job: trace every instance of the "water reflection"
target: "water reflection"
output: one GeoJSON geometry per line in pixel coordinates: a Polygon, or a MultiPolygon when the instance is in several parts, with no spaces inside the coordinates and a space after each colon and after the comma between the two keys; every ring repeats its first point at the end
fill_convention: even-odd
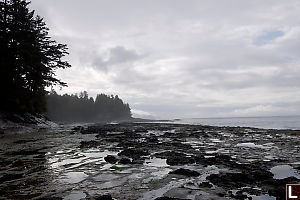
{"type": "Polygon", "coordinates": [[[86,194],[81,191],[72,191],[71,193],[63,198],[65,200],[78,200],[82,199],[86,197],[86,194]]]}
{"type": "Polygon", "coordinates": [[[294,168],[289,165],[279,165],[274,167],[273,166],[270,170],[274,175],[274,179],[282,179],[290,177],[295,177],[299,179],[300,179],[300,174],[298,173],[297,172],[294,168]]]}

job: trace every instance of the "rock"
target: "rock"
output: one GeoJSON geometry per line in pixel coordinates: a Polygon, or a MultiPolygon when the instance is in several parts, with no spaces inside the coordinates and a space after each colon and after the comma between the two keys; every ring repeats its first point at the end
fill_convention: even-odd
{"type": "Polygon", "coordinates": [[[183,199],[168,197],[159,197],[154,200],[189,200],[187,199],[183,199]]]}
{"type": "Polygon", "coordinates": [[[46,196],[38,198],[38,200],[63,200],[63,198],[61,197],[49,196],[46,196]]]}
{"type": "Polygon", "coordinates": [[[121,152],[117,154],[120,156],[124,156],[129,157],[134,159],[138,159],[142,156],[146,156],[150,154],[149,153],[147,150],[143,149],[126,149],[121,152]]]}
{"type": "Polygon", "coordinates": [[[244,195],[243,191],[237,191],[235,195],[232,193],[231,193],[230,197],[241,200],[248,199],[250,198],[245,194],[244,195]]]}
{"type": "Polygon", "coordinates": [[[242,173],[222,173],[218,174],[211,174],[211,175],[207,177],[207,180],[220,187],[222,187],[230,189],[242,187],[244,187],[250,184],[253,184],[253,180],[249,179],[247,175],[242,173]]]}
{"type": "Polygon", "coordinates": [[[131,164],[131,160],[128,158],[124,157],[123,159],[122,157],[118,163],[119,164],[131,164]]]}
{"type": "Polygon", "coordinates": [[[133,159],[131,162],[131,164],[143,164],[145,160],[144,158],[139,158],[141,159],[133,159]]]}
{"type": "MultiPolygon", "coordinates": [[[[187,144],[183,144],[181,140],[176,139],[172,141],[167,144],[171,146],[174,147],[174,149],[179,150],[185,150],[183,151],[190,149],[191,149],[191,145],[187,144]]],[[[183,137],[179,136],[181,137],[179,138],[185,138],[183,137]]]]}
{"type": "Polygon", "coordinates": [[[275,196],[277,200],[278,199],[284,199],[286,198],[285,194],[286,190],[286,184],[299,184],[300,182],[300,180],[294,177],[287,177],[289,178],[281,179],[271,179],[267,180],[262,183],[262,187],[263,189],[268,191],[268,194],[271,196],[275,196]]]}
{"type": "Polygon", "coordinates": [[[31,169],[26,172],[26,176],[28,174],[31,174],[46,170],[47,170],[47,167],[45,166],[38,166],[36,167],[31,169]]]}
{"type": "Polygon", "coordinates": [[[180,156],[173,156],[175,157],[171,157],[167,158],[166,164],[167,163],[169,165],[180,165],[191,164],[195,163],[195,161],[192,157],[180,156]]]}
{"type": "Polygon", "coordinates": [[[246,171],[242,172],[248,174],[248,177],[254,181],[260,182],[261,181],[265,181],[273,178],[273,173],[272,173],[269,171],[268,171],[261,169],[255,169],[250,171],[246,171]]]}
{"type": "Polygon", "coordinates": [[[80,131],[84,129],[84,127],[82,126],[77,126],[71,129],[74,131],[80,131]]]}
{"type": "MultiPolygon", "coordinates": [[[[268,191],[269,196],[274,196],[278,199],[285,199],[285,189],[286,191],[285,184],[299,183],[299,179],[292,177],[287,178],[283,179],[273,179],[273,174],[270,172],[263,169],[254,169],[252,170],[245,170],[241,173],[227,173],[213,174],[207,177],[207,179],[217,186],[222,187],[228,190],[230,189],[234,189],[243,187],[256,185],[260,187],[265,191],[268,191]]],[[[231,196],[237,199],[244,199],[246,198],[243,193],[243,191],[231,196]]],[[[247,191],[247,193],[253,194],[254,191],[247,191]]]]}
{"type": "Polygon", "coordinates": [[[236,188],[248,186],[260,184],[265,181],[273,179],[273,175],[271,172],[261,169],[253,169],[251,170],[243,170],[242,173],[227,173],[213,174],[207,177],[208,181],[209,180],[214,184],[221,187],[233,189],[236,188]]]}
{"type": "Polygon", "coordinates": [[[32,149],[24,150],[16,151],[8,152],[7,155],[25,155],[23,156],[32,155],[45,155],[45,152],[41,152],[39,151],[44,149],[42,148],[38,149],[32,149]]]}
{"type": "Polygon", "coordinates": [[[5,174],[0,178],[0,182],[2,183],[8,181],[10,181],[22,178],[24,177],[22,173],[18,173],[14,174],[5,174]]]}
{"type": "Polygon", "coordinates": [[[143,127],[139,127],[135,129],[134,132],[137,133],[141,133],[148,132],[146,131],[148,130],[143,127]]]}
{"type": "Polygon", "coordinates": [[[130,129],[127,129],[127,128],[123,130],[123,134],[126,134],[127,137],[136,136],[135,131],[130,129]]]}
{"type": "Polygon", "coordinates": [[[86,128],[82,128],[80,132],[83,134],[99,134],[96,136],[100,135],[98,136],[105,135],[107,133],[107,129],[105,127],[99,126],[90,126],[86,128]]]}
{"type": "Polygon", "coordinates": [[[80,146],[78,147],[83,148],[91,148],[96,147],[100,145],[100,142],[96,141],[92,141],[94,140],[90,141],[82,141],[80,142],[80,146]]]}
{"type": "Polygon", "coordinates": [[[201,182],[199,185],[199,187],[204,188],[210,188],[214,186],[210,183],[208,182],[207,182],[201,182]]]}
{"type": "Polygon", "coordinates": [[[113,200],[113,199],[111,195],[101,195],[103,196],[96,197],[95,200],[113,200]]]}
{"type": "Polygon", "coordinates": [[[158,138],[154,137],[149,137],[151,138],[147,138],[147,142],[150,143],[155,143],[155,144],[159,142],[158,138]]]}
{"type": "Polygon", "coordinates": [[[118,161],[118,158],[115,156],[111,155],[107,155],[104,159],[105,161],[109,163],[114,164],[118,161]]]}
{"type": "Polygon", "coordinates": [[[165,132],[164,135],[164,137],[174,138],[177,136],[173,133],[169,132],[165,132]]]}
{"type": "Polygon", "coordinates": [[[178,169],[169,173],[170,174],[182,175],[191,177],[194,176],[199,176],[200,174],[199,172],[187,169],[181,168],[179,169],[178,169]]]}
{"type": "Polygon", "coordinates": [[[215,157],[204,158],[203,156],[197,156],[196,158],[196,162],[197,164],[208,165],[222,165],[231,166],[235,164],[235,162],[233,161],[231,161],[231,157],[227,155],[219,154],[213,154],[211,155],[215,157]]]}
{"type": "Polygon", "coordinates": [[[168,152],[157,153],[153,156],[160,158],[164,158],[168,160],[166,161],[168,165],[180,165],[191,164],[195,163],[195,159],[192,157],[187,156],[186,154],[172,151],[166,151],[168,152]]]}

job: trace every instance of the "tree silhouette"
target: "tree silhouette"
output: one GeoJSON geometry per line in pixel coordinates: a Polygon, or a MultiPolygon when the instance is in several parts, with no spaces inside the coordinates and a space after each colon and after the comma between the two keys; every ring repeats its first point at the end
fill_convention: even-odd
{"type": "Polygon", "coordinates": [[[0,110],[6,111],[39,113],[45,111],[45,95],[47,94],[45,87],[53,85],[58,85],[65,86],[67,84],[54,77],[56,69],[70,67],[69,63],[62,60],[62,57],[68,54],[66,45],[57,43],[48,36],[48,29],[43,19],[28,8],[29,2],[22,0],[6,0],[0,2],[0,85],[3,96],[0,103],[0,110]]]}
{"type": "Polygon", "coordinates": [[[65,122],[96,122],[103,121],[122,120],[131,118],[131,112],[130,108],[128,104],[124,104],[122,100],[117,96],[101,94],[98,94],[95,101],[92,97],[88,98],[88,93],[85,91],[80,93],[78,98],[77,94],[71,95],[66,94],[62,95],[58,95],[53,89],[48,96],[47,94],[47,103],[48,111],[46,114],[51,120],[65,122]]]}

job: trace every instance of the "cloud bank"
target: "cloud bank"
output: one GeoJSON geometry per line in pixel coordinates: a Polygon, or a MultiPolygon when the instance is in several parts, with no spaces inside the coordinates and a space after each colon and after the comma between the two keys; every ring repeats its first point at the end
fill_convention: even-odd
{"type": "Polygon", "coordinates": [[[50,33],[57,41],[68,44],[70,54],[67,58],[74,67],[63,71],[58,71],[58,77],[68,83],[69,87],[61,89],[60,93],[74,93],[83,90],[87,90],[91,96],[101,92],[118,95],[130,104],[136,116],[147,116],[157,118],[205,117],[292,115],[300,113],[300,22],[299,18],[300,4],[299,0],[266,0],[240,1],[236,0],[220,1],[201,1],[195,0],[187,1],[171,0],[157,1],[131,0],[127,1],[115,0],[111,1],[93,0],[85,2],[77,0],[63,0],[41,1],[33,0],[31,6],[39,14],[43,16],[50,29],[50,33]]]}

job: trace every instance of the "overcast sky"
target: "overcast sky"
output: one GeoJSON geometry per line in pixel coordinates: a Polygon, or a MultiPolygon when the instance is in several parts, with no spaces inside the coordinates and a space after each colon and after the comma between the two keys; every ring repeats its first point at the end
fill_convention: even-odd
{"type": "Polygon", "coordinates": [[[300,0],[294,0],[172,0],[51,0],[32,0],[30,7],[43,17],[50,30],[51,36],[57,41],[68,45],[70,54],[66,59],[72,64],[72,68],[57,72],[59,78],[68,83],[69,87],[61,89],[58,93],[77,93],[86,89],[91,97],[101,93],[118,95],[131,106],[134,116],[141,117],[168,118],[201,117],[267,116],[282,115],[299,115],[300,109],[300,0]]]}

